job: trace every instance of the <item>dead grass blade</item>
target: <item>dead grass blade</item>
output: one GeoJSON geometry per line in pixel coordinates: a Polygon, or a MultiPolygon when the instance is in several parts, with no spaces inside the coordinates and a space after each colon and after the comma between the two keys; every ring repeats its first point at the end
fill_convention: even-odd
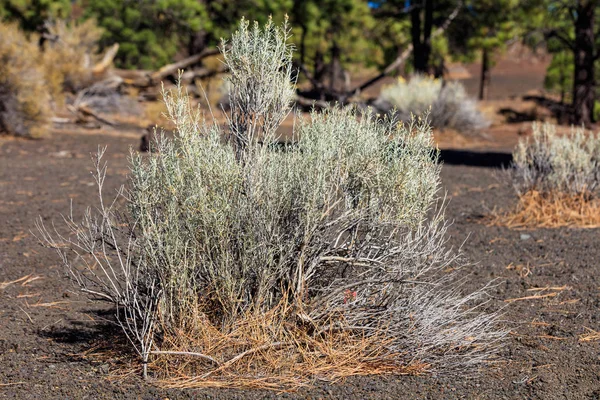
{"type": "Polygon", "coordinates": [[[30,315],[21,307],[19,305],[18,307],[27,317],[32,324],[34,324],[34,322],[30,315]]]}
{"type": "Polygon", "coordinates": [[[221,363],[209,356],[205,355],[201,353],[185,351],[160,351],[156,350],[158,351],[151,351],[150,354],[158,355],[162,354],[167,355],[182,355],[202,358],[210,361],[216,365],[221,367],[221,363]]]}
{"type": "Polygon", "coordinates": [[[566,285],[564,285],[559,287],[557,286],[552,286],[554,287],[548,286],[541,288],[531,288],[526,290],[529,291],[562,291],[570,289],[570,287],[566,285]]]}
{"type": "Polygon", "coordinates": [[[21,286],[26,286],[32,282],[38,280],[43,278],[40,276],[33,276],[29,275],[21,284],[21,286]]]}
{"type": "Polygon", "coordinates": [[[539,338],[553,340],[567,340],[568,338],[563,337],[559,337],[550,335],[538,335],[537,337],[539,338]]]}
{"type": "Polygon", "coordinates": [[[28,307],[32,308],[35,307],[50,307],[50,308],[59,306],[59,305],[71,303],[70,301],[56,301],[54,302],[39,303],[33,304],[28,304],[28,307]]]}
{"type": "Polygon", "coordinates": [[[26,298],[37,297],[41,296],[41,292],[38,292],[34,293],[23,293],[16,296],[18,298],[26,298]]]}
{"type": "Polygon", "coordinates": [[[19,382],[7,383],[0,383],[0,387],[8,387],[13,386],[26,384],[28,382],[20,381],[19,382]]]}
{"type": "Polygon", "coordinates": [[[0,289],[4,289],[11,285],[21,282],[26,281],[31,278],[32,275],[30,274],[28,275],[27,275],[12,281],[8,281],[2,282],[0,284],[0,289]]]}
{"type": "Polygon", "coordinates": [[[587,330],[587,332],[579,335],[579,342],[590,342],[600,340],[600,332],[599,332],[587,327],[583,328],[587,330]]]}
{"type": "Polygon", "coordinates": [[[535,318],[530,324],[533,326],[541,326],[546,327],[550,326],[550,324],[542,321],[537,321],[535,318]]]}
{"type": "Polygon", "coordinates": [[[510,303],[518,301],[529,300],[535,300],[545,298],[554,297],[558,295],[558,293],[553,292],[555,293],[539,294],[517,298],[513,298],[504,300],[506,303],[510,303]]]}

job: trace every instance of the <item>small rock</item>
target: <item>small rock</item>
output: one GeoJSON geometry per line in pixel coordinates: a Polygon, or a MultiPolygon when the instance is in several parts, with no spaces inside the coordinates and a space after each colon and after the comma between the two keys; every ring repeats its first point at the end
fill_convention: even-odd
{"type": "Polygon", "coordinates": [[[527,240],[531,238],[531,235],[527,234],[520,234],[520,239],[523,240],[527,240]]]}
{"type": "Polygon", "coordinates": [[[55,153],[50,153],[49,156],[57,158],[65,158],[72,157],[72,155],[69,151],[65,150],[61,150],[63,151],[53,152],[55,153]]]}

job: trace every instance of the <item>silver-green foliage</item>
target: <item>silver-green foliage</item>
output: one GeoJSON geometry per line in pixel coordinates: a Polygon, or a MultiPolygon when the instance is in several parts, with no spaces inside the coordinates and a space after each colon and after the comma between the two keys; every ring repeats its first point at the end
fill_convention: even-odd
{"type": "Polygon", "coordinates": [[[448,128],[463,132],[475,131],[488,127],[489,123],[477,107],[477,102],[468,96],[462,84],[458,82],[448,82],[421,75],[415,75],[407,81],[401,79],[396,83],[383,88],[380,95],[375,104],[382,112],[387,112],[394,108],[397,110],[397,116],[404,121],[410,121],[414,115],[427,115],[429,121],[434,128],[443,129],[448,128]]]}
{"type": "Polygon", "coordinates": [[[286,23],[281,29],[274,26],[270,19],[262,29],[256,21],[251,29],[247,20],[242,19],[238,30],[233,34],[229,47],[224,40],[221,49],[230,74],[225,80],[229,88],[229,107],[231,111],[228,119],[230,131],[238,148],[259,137],[265,140],[273,140],[277,128],[291,110],[291,101],[296,93],[291,83],[293,79],[292,62],[293,48],[287,42],[290,34],[286,23]]]}
{"type": "Polygon", "coordinates": [[[600,179],[600,136],[591,132],[587,133],[583,128],[572,128],[570,134],[561,136],[556,134],[556,127],[550,124],[533,123],[533,136],[520,140],[513,154],[513,165],[512,174],[515,187],[519,193],[535,190],[545,193],[554,192],[576,194],[592,194],[599,189],[600,179]]]}
{"type": "MultiPolygon", "coordinates": [[[[433,144],[431,128],[425,123],[403,124],[354,109],[335,108],[296,119],[294,143],[278,145],[276,130],[291,105],[293,90],[285,31],[269,25],[249,31],[243,21],[224,57],[232,70],[231,109],[227,129],[206,122],[199,110],[193,108],[181,87],[164,95],[168,113],[176,128],[173,140],[159,135],[154,152],[147,156],[132,154],[130,185],[123,195],[127,205],[126,219],[120,218],[114,204],[101,204],[97,218],[90,211],[81,224],[68,219],[74,236],[57,238],[40,226],[46,240],[58,249],[68,270],[85,291],[115,302],[121,311],[120,322],[144,361],[160,343],[160,333],[198,322],[200,313],[219,326],[225,326],[251,313],[263,313],[283,301],[296,308],[300,319],[318,328],[314,334],[331,329],[347,329],[368,336],[386,332],[392,339],[387,346],[388,354],[398,355],[400,365],[420,359],[435,368],[459,369],[476,365],[489,356],[504,333],[496,328],[496,316],[478,311],[483,290],[463,297],[452,272],[465,264],[461,254],[446,248],[446,226],[442,212],[428,218],[440,186],[438,153],[433,144]],[[93,259],[81,268],[69,255],[73,248],[78,260],[93,259]]],[[[105,170],[97,163],[98,184],[101,189],[105,170]]]]}
{"type": "Polygon", "coordinates": [[[161,286],[167,295],[170,316],[185,312],[190,302],[212,291],[226,316],[231,319],[252,307],[265,311],[281,299],[286,289],[295,294],[311,286],[311,279],[320,274],[325,266],[319,259],[325,256],[355,257],[379,243],[365,234],[386,226],[416,227],[423,221],[439,185],[439,170],[429,128],[425,125],[402,127],[392,121],[377,120],[372,114],[360,115],[352,110],[333,109],[322,114],[313,113],[308,120],[299,121],[297,131],[299,140],[293,145],[278,149],[275,143],[248,140],[242,150],[243,160],[238,160],[237,144],[222,141],[224,132],[215,126],[203,124],[199,116],[189,108],[188,100],[182,92],[166,93],[166,102],[171,118],[177,125],[177,134],[172,141],[160,140],[157,145],[158,155],[147,160],[142,156],[133,157],[130,208],[152,269],[167,277],[161,286]],[[354,249],[348,248],[345,237],[359,228],[363,230],[360,236],[356,233],[354,249]]]}

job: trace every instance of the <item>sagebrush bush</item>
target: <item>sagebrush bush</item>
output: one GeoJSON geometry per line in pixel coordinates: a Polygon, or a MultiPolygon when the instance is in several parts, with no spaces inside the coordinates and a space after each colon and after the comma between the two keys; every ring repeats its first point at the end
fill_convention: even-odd
{"type": "Polygon", "coordinates": [[[573,195],[593,195],[598,192],[600,181],[600,136],[591,132],[587,132],[582,128],[572,128],[570,135],[558,136],[555,125],[534,123],[532,136],[520,140],[513,154],[513,162],[512,175],[515,188],[521,194],[534,190],[543,194],[556,193],[561,193],[573,195]]]}
{"type": "MultiPolygon", "coordinates": [[[[330,379],[356,374],[434,370],[465,372],[487,360],[504,334],[497,326],[496,315],[480,312],[484,290],[464,296],[454,274],[466,263],[459,252],[446,248],[446,226],[442,211],[431,215],[440,183],[437,156],[429,126],[424,122],[404,125],[391,118],[379,118],[369,112],[336,108],[297,119],[294,144],[279,145],[277,128],[290,110],[294,93],[290,46],[286,44],[287,27],[275,28],[270,22],[263,28],[242,21],[223,57],[232,72],[228,129],[206,122],[199,110],[194,110],[182,88],[164,94],[169,116],[176,128],[173,140],[158,135],[155,152],[148,157],[132,154],[130,183],[119,198],[128,205],[123,216],[114,203],[101,202],[97,216],[89,209],[81,223],[68,219],[73,236],[62,236],[38,226],[47,242],[58,250],[68,270],[84,291],[117,304],[119,321],[144,362],[168,358],[170,363],[156,373],[178,386],[256,386],[274,388],[293,385],[315,376],[330,379]],[[188,356],[197,361],[176,361],[188,356]]],[[[100,162],[101,152],[95,163],[100,199],[106,168],[100,162]]]]}
{"type": "Polygon", "coordinates": [[[458,82],[448,82],[444,84],[442,80],[422,75],[415,75],[407,81],[402,78],[395,84],[384,87],[374,105],[382,112],[388,112],[395,108],[399,118],[404,121],[410,121],[414,115],[418,116],[428,114],[428,118],[432,127],[439,129],[449,128],[462,132],[467,132],[479,130],[489,126],[488,121],[477,108],[477,102],[468,96],[463,86],[458,82]]]}
{"type": "Polygon", "coordinates": [[[39,64],[39,50],[37,44],[27,38],[15,23],[0,23],[0,132],[17,136],[36,138],[43,136],[48,130],[52,114],[50,93],[45,78],[43,69],[39,64]]]}
{"type": "Polygon", "coordinates": [[[92,69],[98,58],[98,43],[103,33],[102,29],[98,28],[94,20],[90,19],[83,22],[67,24],[64,20],[50,21],[46,23],[48,39],[44,43],[44,47],[41,58],[47,80],[55,99],[61,99],[63,91],[76,92],[89,85],[93,82],[92,69]]]}

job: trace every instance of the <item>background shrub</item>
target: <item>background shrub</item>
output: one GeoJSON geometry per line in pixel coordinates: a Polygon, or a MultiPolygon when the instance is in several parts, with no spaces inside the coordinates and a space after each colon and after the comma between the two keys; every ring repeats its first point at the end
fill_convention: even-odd
{"type": "Polygon", "coordinates": [[[591,195],[598,191],[600,180],[600,138],[599,134],[588,133],[582,128],[572,128],[570,135],[557,136],[555,125],[534,123],[532,137],[520,140],[518,145],[513,154],[514,163],[512,173],[514,184],[520,194],[533,190],[544,193],[584,194],[591,195]]]}
{"type": "MultiPolygon", "coordinates": [[[[223,57],[231,72],[230,110],[227,129],[207,123],[180,87],[164,94],[168,114],[175,127],[175,138],[158,135],[157,152],[145,157],[133,154],[129,187],[121,196],[128,206],[125,219],[113,203],[101,202],[98,216],[89,210],[81,224],[69,219],[72,235],[50,234],[41,224],[39,228],[47,242],[57,249],[70,273],[84,291],[116,303],[120,323],[144,362],[153,354],[202,351],[200,358],[220,367],[202,364],[191,370],[199,385],[206,377],[222,372],[250,352],[259,358],[235,366],[246,381],[222,375],[227,385],[243,385],[256,369],[261,374],[310,375],[337,368],[336,377],[366,370],[370,364],[402,372],[414,368],[464,372],[490,357],[504,333],[497,328],[495,315],[478,311],[484,291],[463,296],[453,274],[465,263],[460,253],[446,248],[446,225],[441,212],[427,218],[436,200],[440,169],[430,127],[424,122],[407,125],[356,110],[335,108],[297,121],[294,144],[277,146],[278,127],[290,110],[294,91],[287,27],[278,28],[269,23],[262,27],[242,21],[223,57]],[[273,359],[254,352],[285,347],[286,351],[273,359]],[[335,349],[345,355],[329,361],[328,351],[335,349]],[[359,369],[341,370],[349,363],[362,363],[359,369]],[[328,360],[320,370],[310,367],[328,360]]],[[[100,199],[106,168],[100,161],[101,151],[95,163],[100,199]]]]}
{"type": "Polygon", "coordinates": [[[98,44],[103,31],[96,24],[94,20],[89,20],[79,23],[68,24],[62,20],[46,22],[47,35],[51,39],[45,40],[42,55],[42,62],[48,83],[52,91],[54,98],[59,99],[64,91],[76,92],[92,84],[92,68],[98,60],[98,44]]]}
{"type": "Polygon", "coordinates": [[[373,105],[383,112],[388,112],[395,108],[400,119],[404,121],[410,121],[413,115],[419,116],[429,112],[428,117],[432,127],[440,129],[449,128],[462,132],[469,132],[479,130],[489,126],[488,120],[478,111],[476,101],[468,97],[464,88],[459,82],[448,82],[444,84],[442,80],[422,75],[414,75],[409,81],[399,78],[397,83],[383,88],[379,97],[373,105]]]}
{"type": "Polygon", "coordinates": [[[45,79],[44,70],[39,64],[40,54],[37,44],[30,40],[21,32],[16,24],[10,23],[0,23],[0,132],[17,136],[37,138],[43,136],[49,127],[51,114],[51,98],[45,79]]]}

